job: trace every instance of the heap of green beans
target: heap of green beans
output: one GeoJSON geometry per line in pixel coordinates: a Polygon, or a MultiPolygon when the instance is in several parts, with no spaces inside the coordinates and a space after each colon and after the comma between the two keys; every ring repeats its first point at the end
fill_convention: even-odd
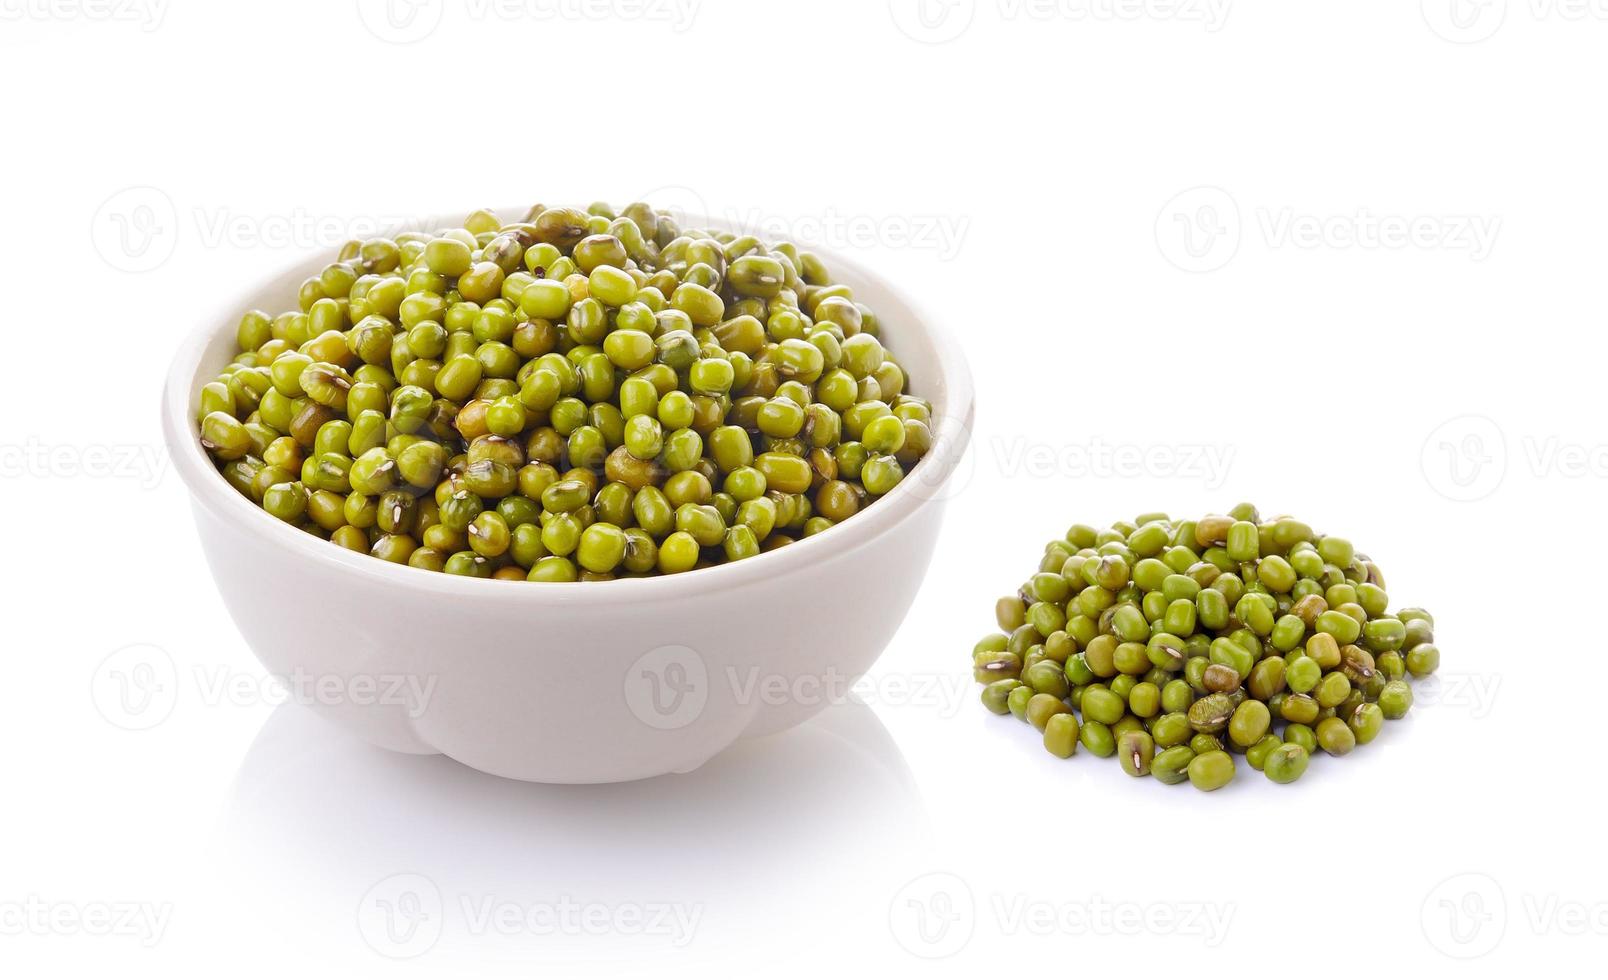
{"type": "Polygon", "coordinates": [[[523,220],[505,224],[489,211],[471,213],[460,227],[348,243],[321,273],[301,284],[298,308],[274,315],[253,309],[237,325],[238,356],[199,393],[199,437],[229,483],[275,517],[350,550],[424,569],[484,578],[567,582],[682,572],[775,549],[846,520],[893,489],[931,446],[931,405],[909,393],[902,367],[879,341],[877,318],[807,250],[720,231],[686,231],[645,203],[609,208],[533,207],[523,220]]]}
{"type": "Polygon", "coordinates": [[[1037,574],[995,606],[999,629],[976,644],[972,658],[984,705],[997,714],[1012,714],[1041,730],[1046,750],[1066,759],[1080,746],[1100,757],[1116,756],[1127,773],[1214,791],[1233,780],[1237,756],[1278,784],[1300,779],[1315,752],[1341,757],[1376,738],[1386,720],[1405,717],[1414,699],[1407,678],[1425,678],[1440,665],[1430,614],[1414,607],[1388,614],[1389,599],[1379,567],[1344,538],[1317,533],[1290,516],[1263,520],[1253,505],[1241,504],[1227,514],[1175,521],[1158,512],[1100,529],[1078,524],[1047,546],[1037,574]]]}

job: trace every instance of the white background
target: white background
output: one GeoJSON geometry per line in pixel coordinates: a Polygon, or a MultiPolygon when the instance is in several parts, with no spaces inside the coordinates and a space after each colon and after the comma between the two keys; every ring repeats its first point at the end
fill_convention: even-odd
{"type": "Polygon", "coordinates": [[[1017,973],[1353,976],[1373,969],[1485,976],[1578,974],[1608,951],[1608,877],[1599,812],[1600,516],[1608,453],[1602,422],[1605,9],[1548,0],[1347,3],[956,0],[782,3],[424,5],[386,21],[383,0],[259,4],[0,0],[0,82],[6,94],[4,464],[6,676],[0,695],[7,787],[0,820],[0,968],[8,975],[458,975],[810,975],[845,970],[1017,973]],[[531,787],[361,746],[282,698],[236,634],[208,579],[180,487],[157,449],[157,390],[174,346],[205,314],[280,266],[397,216],[531,201],[624,203],[655,190],[666,203],[778,223],[791,234],[855,254],[936,309],[969,351],[980,395],[975,450],[926,584],[902,631],[861,690],[873,707],[841,706],[794,733],[744,745],[694,775],[610,788],[531,787]],[[1445,668],[1410,718],[1345,760],[1318,759],[1300,784],[1278,788],[1250,770],[1217,795],[1129,779],[1110,760],[1051,758],[1028,727],[983,712],[967,675],[969,647],[1053,535],[1153,509],[1196,514],[1248,499],[1351,537],[1385,567],[1395,602],[1434,610],[1445,668]],[[124,711],[119,680],[157,681],[145,711],[124,711]]]}

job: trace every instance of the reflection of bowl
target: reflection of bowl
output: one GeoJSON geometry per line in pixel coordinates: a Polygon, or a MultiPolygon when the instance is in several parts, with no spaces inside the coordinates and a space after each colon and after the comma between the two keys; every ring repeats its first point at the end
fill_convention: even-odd
{"type": "MultiPolygon", "coordinates": [[[[168,451],[190,493],[199,535],[219,590],[246,641],[270,670],[287,677],[302,701],[377,745],[412,753],[440,752],[485,772],[542,782],[613,782],[691,770],[741,737],[780,731],[809,718],[873,663],[902,621],[928,565],[941,521],[946,484],[966,445],[974,409],[970,374],[954,342],[890,286],[844,258],[818,250],[835,275],[878,312],[882,335],[935,413],[935,447],[894,490],[845,523],[784,548],[735,563],[671,576],[598,583],[513,583],[465,578],[400,566],[349,552],[273,518],[228,486],[199,445],[193,421],[199,390],[233,356],[235,320],[243,309],[290,307],[301,282],[328,263],[323,256],[296,265],[210,319],[178,352],[166,383],[161,420],[168,451]]],[[[447,227],[454,219],[435,219],[411,227],[447,227]]]]}
{"type": "Polygon", "coordinates": [[[494,778],[437,757],[403,756],[333,735],[329,724],[294,705],[281,706],[270,715],[240,764],[206,857],[209,873],[195,888],[217,896],[189,925],[225,945],[247,948],[262,935],[299,937],[297,943],[258,950],[275,966],[284,953],[315,954],[339,968],[350,954],[359,975],[375,950],[393,956],[396,937],[357,919],[385,889],[412,882],[436,912],[403,949],[439,936],[427,956],[436,973],[502,974],[485,964],[556,966],[561,976],[616,976],[623,957],[655,954],[676,945],[661,929],[583,935],[558,929],[476,930],[474,919],[488,902],[527,909],[561,899],[622,910],[652,904],[695,910],[698,918],[684,955],[713,975],[726,975],[777,947],[800,920],[850,946],[873,949],[887,945],[887,902],[900,886],[933,862],[929,815],[896,743],[871,708],[852,702],[832,706],[783,736],[743,740],[693,773],[598,786],[545,786],[494,778]]]}

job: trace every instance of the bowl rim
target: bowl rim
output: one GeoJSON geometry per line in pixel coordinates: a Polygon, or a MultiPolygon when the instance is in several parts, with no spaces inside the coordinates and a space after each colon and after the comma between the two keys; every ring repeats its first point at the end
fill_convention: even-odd
{"type": "MultiPolygon", "coordinates": [[[[300,555],[317,566],[391,587],[465,598],[589,605],[627,601],[659,601],[724,590],[761,579],[777,577],[822,558],[839,558],[868,547],[929,504],[942,503],[949,483],[968,448],[975,411],[975,395],[968,363],[949,331],[903,291],[858,262],[826,248],[800,242],[834,269],[850,270],[852,278],[876,285],[912,314],[912,330],[928,346],[938,366],[940,400],[934,399],[934,446],[894,489],[848,521],[784,547],[742,560],[673,575],[657,575],[602,582],[540,583],[540,588],[516,589],[501,581],[445,574],[389,562],[332,545],[329,541],[272,517],[228,484],[196,439],[192,407],[200,394],[190,387],[207,349],[241,312],[238,300],[216,309],[181,342],[171,362],[162,393],[161,424],[167,452],[195,504],[265,542],[300,555]]],[[[680,215],[683,227],[742,232],[733,223],[703,215],[680,215]]],[[[388,232],[451,227],[462,218],[440,217],[408,220],[388,232]]],[[[307,250],[260,282],[286,278],[322,251],[307,250]]],[[[498,217],[525,213],[523,208],[497,208],[498,217]]]]}

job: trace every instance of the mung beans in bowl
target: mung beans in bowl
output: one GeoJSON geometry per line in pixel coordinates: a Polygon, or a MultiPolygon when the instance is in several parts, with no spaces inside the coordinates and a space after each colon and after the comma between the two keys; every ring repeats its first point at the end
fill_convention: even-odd
{"type": "Polygon", "coordinates": [[[948,481],[964,449],[973,406],[969,371],[949,338],[891,286],[840,256],[695,219],[677,222],[641,203],[624,208],[543,206],[436,218],[302,262],[210,319],[175,358],[164,396],[164,438],[191,495],[200,538],[220,591],[249,645],[272,671],[325,681],[314,708],[375,743],[405,752],[444,753],[487,772],[542,782],[611,782],[692,769],[738,738],[781,730],[807,719],[825,700],[759,698],[759,690],[820,690],[798,679],[859,676],[887,644],[912,600],[932,553],[948,481]]]}

